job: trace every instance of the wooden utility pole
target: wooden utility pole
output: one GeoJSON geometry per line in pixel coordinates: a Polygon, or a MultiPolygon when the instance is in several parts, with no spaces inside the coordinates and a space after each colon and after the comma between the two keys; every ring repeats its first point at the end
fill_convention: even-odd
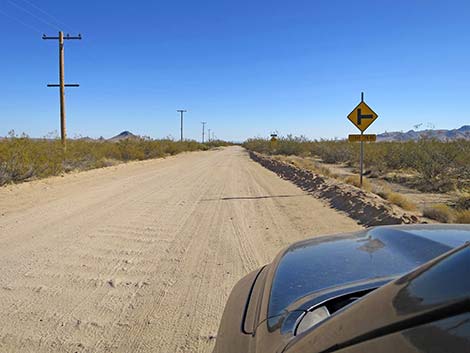
{"type": "Polygon", "coordinates": [[[202,143],[206,142],[205,141],[205,128],[206,122],[201,122],[202,126],[202,143]]]}
{"type": "Polygon", "coordinates": [[[42,39],[47,40],[58,40],[59,44],[59,84],[47,84],[48,87],[60,87],[60,111],[61,133],[61,140],[65,152],[66,150],[66,121],[65,98],[65,87],[79,87],[79,84],[65,84],[64,73],[64,40],[81,40],[82,38],[80,34],[74,38],[68,34],[64,36],[61,30],[58,37],[48,37],[45,35],[43,35],[42,39]]]}
{"type": "Polygon", "coordinates": [[[208,129],[208,142],[212,141],[211,140],[211,129],[208,129]]]}
{"type": "Polygon", "coordinates": [[[180,113],[180,126],[181,124],[180,128],[181,132],[180,140],[182,143],[183,139],[183,116],[185,112],[188,112],[185,110],[178,110],[176,111],[180,113]]]}

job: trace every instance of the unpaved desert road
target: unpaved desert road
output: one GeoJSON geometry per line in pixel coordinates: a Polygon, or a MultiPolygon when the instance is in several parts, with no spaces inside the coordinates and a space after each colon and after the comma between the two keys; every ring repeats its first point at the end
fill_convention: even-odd
{"type": "Polygon", "coordinates": [[[165,159],[140,162],[0,188],[0,352],[165,352],[211,352],[224,305],[232,286],[245,274],[270,261],[280,249],[294,241],[321,234],[360,229],[356,223],[250,160],[246,152],[240,146],[219,150],[189,153],[165,159]]]}

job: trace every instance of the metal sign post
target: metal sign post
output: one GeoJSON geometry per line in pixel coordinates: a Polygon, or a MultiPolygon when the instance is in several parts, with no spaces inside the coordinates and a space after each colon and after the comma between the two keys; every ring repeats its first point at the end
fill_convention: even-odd
{"type": "MultiPolygon", "coordinates": [[[[362,189],[363,185],[363,172],[364,154],[364,143],[361,137],[360,145],[360,186],[362,189]]],[[[361,131],[361,136],[362,138],[363,133],[361,131]]]]}
{"type": "Polygon", "coordinates": [[[379,116],[364,102],[364,94],[365,93],[361,92],[361,101],[357,107],[348,115],[348,119],[361,131],[360,135],[349,135],[348,141],[353,142],[360,141],[360,187],[362,188],[363,184],[364,156],[364,142],[376,142],[376,135],[365,135],[364,132],[379,116]]]}
{"type": "MultiPolygon", "coordinates": [[[[364,146],[363,135],[363,131],[361,131],[360,151],[360,185],[361,189],[363,186],[363,172],[364,154],[364,146]]],[[[364,103],[364,92],[361,92],[361,103],[364,103]]],[[[360,116],[360,110],[358,114],[358,119],[362,119],[363,117],[360,116]]]]}

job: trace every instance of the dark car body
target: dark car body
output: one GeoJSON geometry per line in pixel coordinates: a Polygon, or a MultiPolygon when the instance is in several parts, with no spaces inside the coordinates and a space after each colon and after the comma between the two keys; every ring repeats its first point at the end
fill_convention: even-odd
{"type": "Polygon", "coordinates": [[[293,244],[278,255],[272,263],[246,276],[236,284],[227,302],[218,333],[214,353],[257,353],[286,352],[290,353],[323,352],[470,352],[470,245],[470,226],[430,225],[387,226],[368,229],[362,232],[315,238],[293,244]],[[317,312],[327,311],[329,316],[309,326],[305,324],[317,312]]]}

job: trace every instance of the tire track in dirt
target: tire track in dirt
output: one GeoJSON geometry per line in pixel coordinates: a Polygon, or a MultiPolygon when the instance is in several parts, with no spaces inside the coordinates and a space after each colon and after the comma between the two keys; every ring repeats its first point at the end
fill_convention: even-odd
{"type": "Polygon", "coordinates": [[[242,276],[269,261],[281,248],[294,241],[320,234],[354,230],[360,228],[354,221],[333,210],[249,159],[246,152],[239,146],[219,150],[190,153],[162,160],[140,162],[7,187],[0,189],[0,277],[0,310],[6,323],[0,327],[0,352],[211,352],[225,302],[232,287],[242,276]]]}

